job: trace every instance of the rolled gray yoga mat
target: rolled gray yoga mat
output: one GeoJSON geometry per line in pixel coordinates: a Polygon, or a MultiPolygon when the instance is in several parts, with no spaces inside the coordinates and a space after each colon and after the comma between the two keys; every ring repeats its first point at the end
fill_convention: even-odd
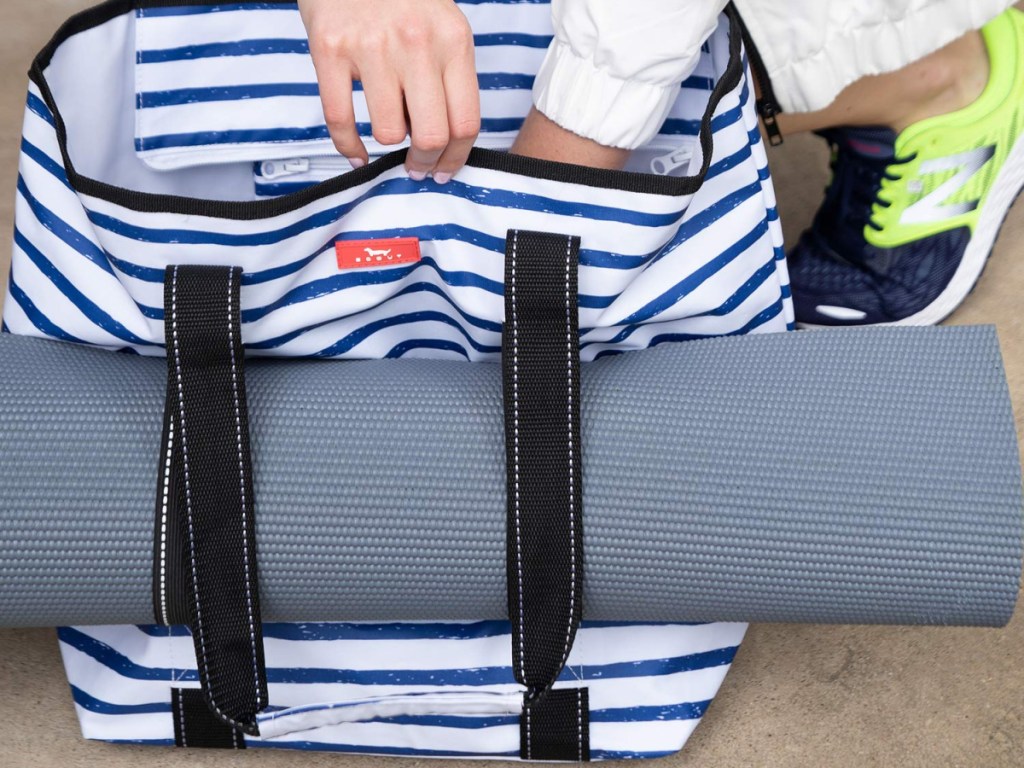
{"type": "MultiPolygon", "coordinates": [[[[583,364],[582,392],[587,619],[685,621],[722,620],[1002,625],[1015,604],[1021,565],[1022,505],[1018,450],[996,335],[991,327],[871,329],[724,338],[668,345],[583,364]]],[[[269,621],[490,619],[505,617],[505,474],[500,374],[497,365],[433,361],[318,362],[250,359],[248,374],[263,615],[269,621]]],[[[156,474],[165,383],[164,361],[3,334],[0,343],[0,625],[152,623],[151,582],[156,474]]]]}

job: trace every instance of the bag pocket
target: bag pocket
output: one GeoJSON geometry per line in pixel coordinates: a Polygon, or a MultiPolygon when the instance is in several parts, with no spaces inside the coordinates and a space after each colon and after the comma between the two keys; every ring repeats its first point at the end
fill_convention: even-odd
{"type": "MultiPolygon", "coordinates": [[[[353,170],[351,163],[344,157],[336,153],[305,157],[301,156],[290,156],[254,162],[254,188],[258,198],[276,197],[296,193],[353,170]]],[[[697,136],[680,136],[671,141],[660,138],[632,152],[625,170],[635,172],[677,177],[692,176],[698,174],[703,157],[697,136]]],[[[507,142],[494,148],[507,150],[507,142]]]]}
{"type": "MultiPolygon", "coordinates": [[[[351,169],[347,164],[328,167],[320,158],[340,160],[329,137],[306,34],[296,6],[285,3],[138,8],[135,20],[135,148],[139,157],[154,170],[239,162],[271,163],[280,171],[286,159],[311,160],[309,168],[289,174],[288,185],[316,183],[351,169]]],[[[532,84],[553,34],[548,3],[459,3],[474,29],[476,59],[481,101],[481,131],[477,147],[508,150],[532,104],[532,84]]],[[[679,97],[658,136],[638,153],[628,170],[684,175],[691,165],[650,161],[672,155],[681,144],[695,146],[702,116],[717,78],[712,46],[707,45],[694,73],[682,86],[679,97]]],[[[396,147],[382,145],[373,138],[364,94],[358,81],[352,93],[357,127],[371,157],[384,154],[396,147]]],[[[258,195],[277,194],[261,182],[268,173],[256,174],[258,195]]]]}

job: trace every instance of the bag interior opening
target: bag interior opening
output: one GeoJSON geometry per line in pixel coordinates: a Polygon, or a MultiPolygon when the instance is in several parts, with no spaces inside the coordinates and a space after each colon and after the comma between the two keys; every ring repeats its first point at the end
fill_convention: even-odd
{"type": "MultiPolygon", "coordinates": [[[[296,9],[255,13],[224,12],[211,5],[210,12],[146,16],[146,10],[122,13],[70,36],[55,48],[44,75],[66,128],[69,156],[78,174],[101,183],[138,192],[225,201],[247,202],[295,193],[352,170],[327,136],[311,59],[300,50],[306,38],[296,9]],[[294,51],[199,59],[178,52],[257,42],[272,34],[287,34],[294,51]],[[294,82],[252,83],[252,77],[271,79],[287,76],[294,82]],[[296,124],[287,130],[257,124],[269,122],[296,124]],[[288,75],[278,75],[279,68],[293,68],[288,75]],[[209,43],[224,38],[234,42],[209,43]],[[246,75],[251,82],[237,84],[246,75]]],[[[728,23],[723,23],[706,45],[697,71],[684,86],[663,131],[631,155],[626,171],[688,178],[699,173],[703,159],[698,135],[713,87],[730,63],[728,23]]],[[[477,147],[507,151],[532,101],[530,89],[484,88],[496,76],[481,69],[503,59],[494,50],[478,51],[483,124],[477,147]]],[[[371,160],[400,147],[383,147],[365,136],[371,160]]],[[[524,53],[515,65],[521,70],[540,64],[535,51],[524,53]]],[[[366,114],[365,100],[356,92],[356,114],[366,114]]],[[[517,75],[520,85],[532,84],[532,73],[517,75]]]]}

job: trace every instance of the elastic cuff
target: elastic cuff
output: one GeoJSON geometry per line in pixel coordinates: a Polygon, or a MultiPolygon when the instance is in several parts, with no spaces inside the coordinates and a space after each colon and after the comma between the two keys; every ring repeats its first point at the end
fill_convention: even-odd
{"type": "Polygon", "coordinates": [[[842,25],[828,18],[823,27],[801,32],[819,36],[822,42],[814,51],[803,55],[796,55],[779,26],[777,13],[762,10],[760,3],[749,0],[737,0],[737,5],[753,40],[765,64],[776,99],[785,112],[812,112],[827,108],[847,86],[865,76],[881,74],[898,70],[937,50],[970,30],[979,29],[1013,4],[1012,0],[936,0],[906,9],[904,15],[875,23],[864,22],[842,25]]]}
{"type": "Polygon", "coordinates": [[[641,146],[656,134],[667,117],[679,93],[680,82],[662,85],[617,78],[598,68],[590,61],[580,57],[566,44],[556,39],[549,48],[534,84],[533,95],[535,105],[538,110],[561,127],[605,146],[630,149],[641,146]]]}

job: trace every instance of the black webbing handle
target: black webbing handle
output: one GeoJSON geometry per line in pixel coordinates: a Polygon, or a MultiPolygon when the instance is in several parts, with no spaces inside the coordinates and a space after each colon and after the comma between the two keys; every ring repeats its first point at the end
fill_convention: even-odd
{"type": "Polygon", "coordinates": [[[212,713],[229,725],[256,736],[255,715],[267,706],[267,689],[258,588],[253,488],[239,300],[240,268],[201,266],[171,266],[165,273],[165,318],[168,383],[158,505],[154,594],[158,620],[169,624],[184,612],[192,633],[204,697],[212,713]],[[187,612],[175,607],[176,601],[187,605],[187,612]]]}
{"type": "MultiPolygon", "coordinates": [[[[590,757],[586,689],[551,690],[565,666],[582,616],[583,538],[577,281],[579,238],[512,230],[507,237],[503,358],[507,471],[507,570],[514,676],[525,688],[521,754],[528,760],[585,760],[590,757]]],[[[211,711],[225,722],[248,733],[258,734],[254,716],[266,706],[266,679],[259,609],[252,488],[238,289],[240,269],[177,266],[168,268],[165,287],[168,387],[164,453],[169,474],[164,486],[168,527],[177,530],[180,544],[168,547],[165,558],[180,550],[184,576],[180,588],[193,636],[204,695],[211,711]]],[[[158,613],[173,614],[166,606],[175,578],[163,585],[164,604],[157,600],[158,613]]],[[[155,582],[154,597],[162,592],[155,582]]]]}
{"type": "Polygon", "coordinates": [[[524,704],[521,753],[524,759],[584,760],[589,752],[583,721],[582,694],[551,690],[566,664],[582,615],[583,539],[578,317],[578,269],[579,237],[511,230],[506,239],[505,301],[502,354],[506,437],[507,492],[507,593],[512,632],[513,671],[518,682],[527,687],[524,704]]]}

